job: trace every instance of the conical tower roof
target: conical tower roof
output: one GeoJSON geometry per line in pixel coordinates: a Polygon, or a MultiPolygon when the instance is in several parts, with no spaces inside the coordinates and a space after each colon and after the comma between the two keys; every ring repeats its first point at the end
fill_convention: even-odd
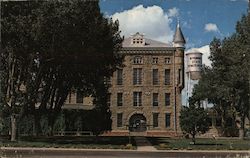
{"type": "Polygon", "coordinates": [[[174,43],[180,43],[185,44],[186,42],[183,34],[179,25],[179,24],[178,22],[176,29],[173,40],[174,43]]]}

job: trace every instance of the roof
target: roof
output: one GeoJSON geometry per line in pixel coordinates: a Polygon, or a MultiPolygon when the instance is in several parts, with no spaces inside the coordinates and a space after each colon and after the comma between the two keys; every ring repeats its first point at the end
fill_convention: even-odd
{"type": "Polygon", "coordinates": [[[147,48],[152,47],[173,47],[172,44],[169,44],[161,42],[146,38],[144,38],[145,40],[145,45],[140,45],[140,46],[132,44],[131,45],[131,41],[132,37],[128,37],[130,38],[125,38],[122,44],[122,47],[149,47],[147,48]]]}
{"type": "Polygon", "coordinates": [[[175,34],[174,35],[173,42],[176,43],[184,43],[185,45],[186,42],[183,34],[179,25],[178,23],[175,34]]]}

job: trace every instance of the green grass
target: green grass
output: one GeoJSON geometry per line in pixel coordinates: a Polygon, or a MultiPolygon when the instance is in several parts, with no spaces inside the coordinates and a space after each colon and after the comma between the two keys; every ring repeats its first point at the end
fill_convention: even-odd
{"type": "Polygon", "coordinates": [[[228,139],[221,139],[215,140],[211,139],[203,138],[196,139],[196,143],[195,145],[191,144],[190,145],[191,139],[181,139],[161,138],[162,137],[155,138],[151,137],[147,139],[151,140],[150,141],[157,149],[162,150],[171,150],[169,149],[176,150],[250,150],[250,142],[249,140],[245,140],[233,139],[232,140],[228,139]]]}
{"type": "Polygon", "coordinates": [[[101,149],[136,149],[134,140],[132,138],[132,147],[126,145],[130,142],[129,141],[128,137],[99,137],[98,138],[94,136],[63,136],[43,137],[32,137],[28,136],[30,137],[23,137],[19,138],[19,140],[15,142],[11,142],[8,140],[3,140],[1,146],[10,147],[44,147],[65,148],[82,148],[101,149]]]}

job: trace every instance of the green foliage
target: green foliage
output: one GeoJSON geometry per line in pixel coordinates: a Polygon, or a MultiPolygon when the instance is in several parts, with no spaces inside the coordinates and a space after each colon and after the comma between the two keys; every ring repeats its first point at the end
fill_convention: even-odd
{"type": "Polygon", "coordinates": [[[65,131],[66,127],[65,122],[65,117],[63,113],[61,112],[58,116],[54,124],[53,128],[53,132],[61,132],[65,131]]]}
{"type": "Polygon", "coordinates": [[[195,135],[199,133],[205,133],[209,128],[209,121],[208,112],[202,108],[200,107],[196,107],[195,105],[191,105],[188,107],[183,107],[180,113],[180,124],[182,131],[192,135],[194,143],[195,141],[195,135]]]}
{"type": "Polygon", "coordinates": [[[193,95],[190,100],[191,104],[197,103],[201,100],[207,99],[214,104],[214,109],[222,118],[222,126],[226,133],[227,128],[225,120],[229,117],[235,118],[239,117],[241,126],[240,128],[243,132],[246,116],[250,121],[250,68],[249,70],[250,64],[250,14],[246,15],[243,15],[239,22],[237,23],[236,28],[236,33],[228,37],[223,40],[215,39],[210,43],[210,48],[211,54],[210,58],[212,62],[212,67],[204,67],[201,78],[198,84],[194,88],[193,95]]]}
{"type": "Polygon", "coordinates": [[[1,90],[3,95],[4,106],[10,106],[11,113],[17,113],[21,115],[29,113],[35,116],[49,113],[47,119],[49,128],[43,124],[45,128],[51,131],[53,127],[58,114],[67,97],[68,93],[73,90],[79,90],[83,92],[85,97],[92,93],[97,102],[98,110],[96,111],[106,113],[108,108],[104,103],[103,96],[99,96],[101,90],[99,87],[104,87],[103,92],[107,94],[107,85],[103,85],[103,79],[110,77],[117,67],[122,65],[122,56],[118,55],[123,40],[120,36],[119,25],[118,21],[112,21],[112,19],[104,18],[98,5],[98,1],[66,0],[60,1],[32,1],[14,2],[6,1],[2,2],[1,8],[2,26],[1,30],[2,34],[1,61],[3,69],[3,77],[1,90]],[[34,109],[37,102],[41,102],[38,110],[34,109]],[[21,91],[22,84],[26,89],[21,91]]]}
{"type": "Polygon", "coordinates": [[[24,135],[32,135],[33,133],[34,117],[31,115],[27,115],[25,116],[19,120],[18,127],[19,125],[18,130],[19,132],[17,133],[24,135]]]}

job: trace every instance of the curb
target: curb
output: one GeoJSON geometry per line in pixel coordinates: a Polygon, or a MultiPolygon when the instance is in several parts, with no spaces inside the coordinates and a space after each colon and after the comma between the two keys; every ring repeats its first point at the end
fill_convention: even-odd
{"type": "Polygon", "coordinates": [[[0,150],[10,151],[14,150],[15,151],[51,151],[101,151],[106,152],[113,151],[136,152],[164,152],[168,153],[169,152],[173,153],[177,152],[188,153],[196,152],[197,153],[204,153],[208,152],[213,153],[248,153],[250,156],[250,151],[248,150],[150,150],[142,151],[136,150],[118,149],[90,149],[72,148],[48,148],[24,147],[0,147],[0,150]]]}

